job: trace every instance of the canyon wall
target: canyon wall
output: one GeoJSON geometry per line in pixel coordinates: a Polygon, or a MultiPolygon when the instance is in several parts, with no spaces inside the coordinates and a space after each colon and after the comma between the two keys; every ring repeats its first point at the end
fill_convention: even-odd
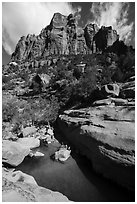
{"type": "Polygon", "coordinates": [[[34,59],[38,57],[45,57],[51,55],[61,55],[78,54],[82,54],[95,53],[98,51],[104,51],[108,47],[112,45],[119,37],[116,31],[111,28],[113,27],[106,27],[102,26],[99,30],[99,27],[95,24],[90,23],[86,25],[84,29],[79,27],[77,21],[73,15],[65,16],[59,13],[55,13],[49,25],[42,30],[39,35],[29,34],[26,36],[21,37],[19,41],[16,46],[15,50],[11,58],[12,61],[18,61],[34,59]]]}

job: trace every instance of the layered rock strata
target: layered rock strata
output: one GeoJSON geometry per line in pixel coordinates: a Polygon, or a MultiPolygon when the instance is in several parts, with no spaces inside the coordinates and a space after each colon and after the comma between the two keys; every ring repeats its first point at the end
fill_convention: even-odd
{"type": "Polygon", "coordinates": [[[64,138],[77,148],[81,153],[89,158],[95,171],[125,187],[131,190],[135,189],[135,102],[130,101],[118,98],[110,98],[100,101],[96,101],[95,106],[83,109],[65,111],[63,115],[60,115],[57,121],[58,127],[62,133],[64,138]]]}

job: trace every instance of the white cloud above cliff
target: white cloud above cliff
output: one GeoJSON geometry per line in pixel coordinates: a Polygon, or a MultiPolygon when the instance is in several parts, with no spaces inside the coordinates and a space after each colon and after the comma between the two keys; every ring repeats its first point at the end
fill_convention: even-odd
{"type": "Polygon", "coordinates": [[[129,25],[128,22],[128,18],[129,4],[125,2],[94,2],[90,10],[92,14],[93,20],[93,22],[97,23],[100,26],[104,25],[105,26],[112,26],[113,28],[113,29],[117,30],[118,34],[120,35],[120,39],[125,41],[127,43],[131,40],[133,27],[134,23],[132,21],[129,25]]]}
{"type": "Polygon", "coordinates": [[[4,48],[8,54],[12,54],[14,50],[17,43],[21,36],[29,34],[39,34],[42,28],[47,27],[45,26],[49,24],[52,17],[55,12],[59,12],[63,14],[63,15],[67,15],[74,12],[74,10],[71,5],[70,3],[66,2],[37,2],[31,3],[33,2],[5,2],[3,3],[2,4],[2,43],[4,48]]]}
{"type": "MultiPolygon", "coordinates": [[[[75,13],[77,20],[86,18],[85,16],[81,18],[82,13],[84,9],[84,3],[82,7],[77,5],[72,7],[72,2],[29,2],[3,2],[2,5],[2,44],[7,53],[10,54],[14,51],[16,45],[21,36],[29,34],[39,34],[42,28],[46,27],[49,23],[55,12],[59,12],[65,15],[67,15],[71,13],[75,13]]],[[[99,26],[103,25],[108,26],[112,25],[113,28],[117,30],[120,36],[120,39],[125,40],[126,43],[128,43],[132,37],[133,31],[134,23],[129,24],[128,17],[129,8],[128,5],[130,4],[123,2],[93,2],[90,11],[93,17],[92,22],[96,22],[99,26]]],[[[89,9],[87,9],[87,14],[89,13],[89,9]]],[[[131,14],[131,9],[130,12],[131,14]]]]}

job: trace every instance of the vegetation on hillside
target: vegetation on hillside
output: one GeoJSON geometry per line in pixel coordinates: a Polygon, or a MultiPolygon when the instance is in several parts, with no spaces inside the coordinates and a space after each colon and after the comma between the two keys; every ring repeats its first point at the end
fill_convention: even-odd
{"type": "Polygon", "coordinates": [[[102,85],[107,84],[113,82],[122,82],[126,81],[129,77],[134,75],[135,57],[134,52],[129,51],[119,56],[114,53],[95,54],[89,55],[78,55],[64,56],[56,57],[55,63],[50,63],[50,65],[45,65],[38,67],[37,71],[31,68],[24,71],[24,69],[18,70],[16,66],[15,74],[10,74],[10,76],[3,75],[3,88],[4,92],[13,91],[18,85],[16,80],[19,78],[25,82],[23,88],[29,87],[29,79],[30,75],[35,73],[39,74],[44,73],[49,74],[51,78],[49,85],[45,89],[46,94],[42,95],[41,91],[44,89],[39,89],[39,91],[33,94],[37,93],[37,97],[30,97],[23,99],[18,98],[18,96],[14,97],[3,102],[2,110],[3,112],[3,121],[13,123],[15,127],[19,128],[22,124],[26,125],[28,120],[35,124],[43,124],[49,122],[53,123],[56,119],[58,114],[65,109],[84,104],[91,104],[95,100],[96,96],[96,92],[102,85]]]}

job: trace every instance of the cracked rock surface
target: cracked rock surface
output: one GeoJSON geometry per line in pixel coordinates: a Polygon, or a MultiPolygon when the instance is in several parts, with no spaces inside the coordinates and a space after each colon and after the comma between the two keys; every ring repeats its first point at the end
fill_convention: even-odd
{"type": "Polygon", "coordinates": [[[135,106],[128,101],[124,106],[111,103],[104,105],[95,106],[77,110],[71,110],[65,111],[63,115],[60,115],[57,122],[61,132],[66,139],[80,151],[80,153],[88,157],[92,163],[93,169],[97,172],[119,184],[131,190],[133,190],[135,186],[135,123],[135,106]]]}

